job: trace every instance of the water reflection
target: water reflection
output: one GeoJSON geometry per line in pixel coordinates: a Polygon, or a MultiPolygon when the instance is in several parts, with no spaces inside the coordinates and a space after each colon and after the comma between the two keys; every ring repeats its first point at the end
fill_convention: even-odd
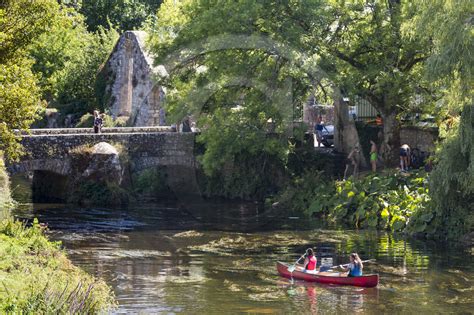
{"type": "Polygon", "coordinates": [[[49,224],[52,238],[62,241],[73,261],[95,275],[102,277],[113,286],[120,305],[118,312],[179,313],[220,314],[224,313],[277,314],[302,313],[306,314],[361,313],[368,314],[391,313],[469,313],[473,308],[473,266],[471,253],[461,248],[428,242],[409,241],[383,233],[369,231],[327,230],[314,225],[307,229],[309,223],[303,219],[271,218],[271,224],[263,219],[266,215],[259,213],[259,224],[245,220],[237,225],[241,212],[254,213],[260,210],[252,203],[246,211],[244,205],[227,204],[225,211],[221,204],[202,213],[183,211],[171,205],[148,205],[125,209],[83,209],[72,207],[33,206],[15,210],[16,217],[31,220],[34,216],[49,224]],[[357,251],[363,259],[376,258],[376,263],[365,265],[365,273],[380,273],[381,279],[378,288],[366,289],[294,282],[277,276],[275,266],[277,260],[293,262],[310,246],[317,249],[318,259],[330,258],[335,265],[347,262],[349,253],[357,251]],[[233,217],[227,213],[240,214],[233,217]],[[289,229],[280,229],[289,224],[289,229]]]}

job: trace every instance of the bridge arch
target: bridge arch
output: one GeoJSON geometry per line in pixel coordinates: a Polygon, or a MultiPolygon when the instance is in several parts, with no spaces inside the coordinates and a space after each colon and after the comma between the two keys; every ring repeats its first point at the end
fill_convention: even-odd
{"type": "Polygon", "coordinates": [[[7,169],[10,175],[14,175],[18,174],[25,173],[25,174],[37,171],[46,171],[60,175],[65,176],[69,174],[71,169],[71,163],[69,158],[60,158],[53,159],[49,158],[47,159],[38,159],[26,160],[26,159],[8,166],[7,169]]]}

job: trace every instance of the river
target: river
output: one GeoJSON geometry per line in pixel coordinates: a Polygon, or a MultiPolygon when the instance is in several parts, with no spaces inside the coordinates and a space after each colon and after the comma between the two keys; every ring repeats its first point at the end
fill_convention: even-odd
{"type": "Polygon", "coordinates": [[[103,279],[113,287],[119,306],[115,313],[197,314],[345,314],[351,312],[369,314],[442,314],[474,314],[474,278],[473,249],[435,242],[411,240],[376,231],[335,230],[324,228],[316,222],[296,217],[287,217],[263,213],[257,204],[214,203],[188,207],[171,204],[152,204],[138,205],[123,209],[84,208],[61,205],[27,204],[18,207],[13,213],[17,218],[30,220],[34,217],[49,225],[50,238],[61,241],[74,264],[103,279]],[[318,260],[329,259],[335,264],[347,263],[350,252],[357,251],[363,259],[377,259],[374,263],[365,263],[364,272],[380,274],[379,287],[369,289],[306,283],[284,279],[276,273],[275,261],[293,262],[309,247],[316,248],[318,260]]]}

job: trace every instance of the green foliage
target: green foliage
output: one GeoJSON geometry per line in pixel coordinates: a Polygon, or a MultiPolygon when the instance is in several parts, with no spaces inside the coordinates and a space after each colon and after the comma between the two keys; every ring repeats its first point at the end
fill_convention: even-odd
{"type": "Polygon", "coordinates": [[[83,181],[77,185],[67,201],[74,204],[89,205],[116,206],[127,205],[130,200],[130,193],[123,188],[114,183],[98,181],[83,181]]]}
{"type": "Polygon", "coordinates": [[[464,234],[474,230],[474,213],[473,209],[474,201],[474,146],[473,142],[474,136],[474,105],[465,105],[462,114],[460,124],[452,129],[437,151],[437,164],[432,172],[431,194],[435,205],[433,211],[435,215],[435,219],[433,223],[433,231],[447,238],[458,238],[464,234]]]}
{"type": "Polygon", "coordinates": [[[0,222],[0,277],[2,284],[0,288],[0,312],[5,313],[94,313],[108,311],[115,307],[115,303],[112,291],[103,281],[94,278],[78,268],[72,265],[61,250],[59,242],[50,242],[44,235],[45,227],[39,224],[36,218],[31,227],[26,227],[23,223],[9,219],[0,222]]]}
{"type": "Polygon", "coordinates": [[[0,151],[4,152],[7,159],[15,160],[21,153],[21,148],[19,142],[19,136],[12,130],[17,129],[23,131],[28,129],[30,125],[35,119],[39,117],[39,113],[44,104],[40,100],[40,92],[36,82],[36,78],[33,74],[30,69],[31,64],[29,60],[23,58],[14,60],[4,63],[0,63],[0,151]]]}
{"type": "Polygon", "coordinates": [[[330,182],[324,172],[318,171],[308,171],[299,176],[293,177],[290,183],[277,198],[281,208],[288,209],[292,213],[301,213],[302,209],[312,209],[309,211],[315,211],[313,204],[316,196],[324,198],[324,196],[328,197],[333,192],[333,188],[330,184],[330,182]]]}
{"type": "Polygon", "coordinates": [[[117,32],[111,27],[108,31],[101,27],[94,33],[89,33],[86,28],[82,17],[73,10],[63,8],[56,18],[56,23],[52,24],[50,31],[43,34],[32,43],[29,48],[29,53],[35,61],[33,69],[40,77],[40,84],[44,98],[58,108],[65,114],[72,113],[85,113],[101,107],[98,101],[98,97],[95,88],[95,82],[98,70],[108,57],[118,37],[117,32]]]}
{"type": "Polygon", "coordinates": [[[50,24],[59,8],[56,2],[52,0],[40,0],[32,2],[25,0],[5,0],[0,3],[0,120],[0,150],[4,152],[6,159],[16,159],[21,152],[19,144],[19,138],[13,133],[13,129],[27,130],[30,124],[37,118],[42,105],[40,101],[40,93],[37,83],[37,79],[31,71],[32,62],[25,57],[25,51],[32,40],[48,30],[50,24]]]}
{"type": "Polygon", "coordinates": [[[276,117],[277,113],[270,113],[271,108],[263,108],[254,103],[240,110],[217,109],[210,115],[201,118],[201,124],[208,126],[198,137],[197,141],[204,144],[206,149],[204,154],[199,157],[205,173],[209,178],[208,192],[211,191],[215,194],[233,198],[238,197],[246,199],[264,195],[265,190],[272,190],[279,183],[271,181],[277,179],[276,173],[283,169],[288,152],[286,140],[267,132],[270,127],[268,123],[269,117],[276,117]]]}
{"type": "Polygon", "coordinates": [[[141,195],[146,195],[152,197],[171,197],[172,193],[166,183],[166,174],[161,169],[157,168],[153,168],[144,170],[133,176],[133,182],[134,192],[141,195]]]}
{"type": "MultiPolygon", "coordinates": [[[[462,95],[468,93],[472,90],[474,62],[474,50],[472,12],[472,2],[468,0],[434,0],[430,1],[420,1],[421,13],[415,19],[414,27],[411,32],[430,39],[434,44],[434,48],[432,53],[427,60],[426,69],[426,74],[429,80],[434,83],[442,79],[445,88],[451,85],[457,85],[456,79],[461,80],[461,85],[459,86],[458,95],[462,95]]],[[[457,106],[458,110],[464,104],[458,102],[457,106]]]]}
{"type": "Polygon", "coordinates": [[[25,0],[13,1],[8,0],[0,4],[0,86],[0,150],[4,151],[6,159],[17,159],[21,153],[18,136],[13,133],[13,129],[27,130],[37,117],[45,104],[41,98],[62,109],[63,114],[74,112],[79,114],[90,111],[98,106],[95,88],[95,79],[97,71],[110,52],[118,36],[114,29],[106,30],[100,29],[95,33],[88,33],[81,17],[74,10],[61,6],[55,0],[24,1],[25,0]]]}
{"type": "Polygon", "coordinates": [[[55,16],[58,12],[59,6],[56,1],[50,0],[39,0],[35,1],[25,0],[3,0],[0,4],[0,64],[6,63],[8,60],[12,60],[21,55],[26,47],[32,42],[30,41],[48,30],[51,22],[55,20],[55,16]]]}
{"type": "MultiPolygon", "coordinates": [[[[198,52],[190,57],[189,61],[178,65],[162,83],[169,86],[167,97],[167,113],[171,121],[178,121],[190,114],[198,119],[198,125],[202,132],[198,139],[206,148],[201,160],[205,174],[213,178],[211,186],[225,192],[224,195],[239,196],[248,196],[266,190],[261,185],[269,181],[270,169],[275,166],[275,172],[283,168],[291,148],[287,140],[293,131],[291,125],[297,108],[301,107],[301,101],[310,85],[301,83],[308,81],[302,70],[285,57],[276,55],[271,49],[266,50],[257,45],[248,49],[239,49],[239,43],[224,38],[223,49],[213,50],[206,54],[198,52]]],[[[254,22],[258,20],[260,15],[269,17],[280,9],[280,4],[265,5],[258,2],[248,1],[244,3],[226,2],[222,7],[209,3],[200,3],[189,1],[176,2],[168,1],[162,5],[158,14],[158,21],[153,26],[151,44],[154,53],[162,58],[186,45],[192,44],[209,36],[226,33],[259,35],[264,26],[254,22]]],[[[298,40],[293,36],[290,40],[298,40]]]]}
{"type": "Polygon", "coordinates": [[[121,31],[134,30],[139,30],[148,18],[155,13],[161,3],[161,0],[82,0],[82,4],[80,11],[86,18],[89,31],[95,31],[102,27],[108,27],[109,23],[114,27],[121,31]]]}
{"type": "Polygon", "coordinates": [[[92,128],[93,126],[94,121],[94,117],[92,113],[87,113],[80,117],[78,124],[77,122],[76,127],[79,128],[92,128]]]}
{"type": "MultiPolygon", "coordinates": [[[[175,93],[181,95],[181,104],[194,101],[185,99],[196,85],[205,89],[206,84],[214,83],[218,86],[226,86],[222,82],[234,78],[257,78],[268,87],[278,80],[292,79],[291,100],[283,101],[281,105],[289,110],[300,108],[303,100],[320,85],[322,76],[340,86],[345,94],[358,95],[368,101],[382,113],[390,123],[385,124],[385,140],[391,146],[392,156],[399,146],[397,114],[408,107],[412,97],[425,91],[421,86],[421,65],[428,55],[431,41],[408,32],[415,16],[420,13],[419,7],[404,1],[304,1],[300,2],[284,1],[226,1],[219,3],[192,1],[169,1],[163,2],[158,15],[158,20],[151,31],[151,47],[155,55],[165,60],[170,53],[183,52],[185,62],[175,65],[170,81],[175,93]],[[232,39],[232,35],[256,36],[252,39],[232,39]],[[206,53],[184,48],[197,47],[212,50],[206,53]],[[265,38],[274,49],[270,49],[256,38],[265,38]],[[207,45],[197,44],[207,38],[207,45]],[[202,65],[206,66],[207,71],[200,71],[202,65]],[[176,73],[182,74],[176,81],[176,73]]],[[[241,93],[257,88],[255,83],[242,84],[241,93]]],[[[260,103],[272,103],[264,96],[260,96],[260,103]]]]}
{"type": "MultiPolygon", "coordinates": [[[[87,113],[82,116],[81,117],[75,127],[80,128],[93,128],[94,118],[93,114],[89,113],[87,113]]],[[[125,125],[123,121],[123,120],[118,119],[114,121],[112,117],[112,116],[105,114],[103,120],[103,127],[124,127],[125,125]]]]}
{"type": "Polygon", "coordinates": [[[433,53],[427,61],[426,76],[438,90],[439,101],[436,110],[441,118],[447,118],[442,126],[443,130],[447,130],[446,137],[439,145],[436,155],[437,163],[431,177],[431,195],[434,202],[433,213],[435,217],[431,225],[431,232],[445,238],[458,238],[464,234],[474,230],[474,215],[473,211],[474,197],[474,116],[473,99],[474,37],[472,22],[472,2],[467,0],[456,0],[448,1],[435,0],[422,2],[423,13],[419,16],[413,32],[419,32],[434,43],[433,53]]]}
{"type": "Polygon", "coordinates": [[[419,232],[426,232],[433,216],[429,210],[430,208],[426,174],[422,173],[414,173],[406,176],[395,172],[384,175],[371,175],[359,180],[335,181],[326,180],[319,174],[309,174],[294,182],[293,186],[282,195],[281,200],[295,209],[306,209],[306,214],[312,217],[325,217],[329,223],[336,224],[343,223],[358,228],[374,228],[387,229],[393,231],[404,231],[412,233],[419,232]],[[412,217],[417,218],[412,221],[412,217]]]}
{"type": "Polygon", "coordinates": [[[328,57],[336,57],[337,80],[344,89],[349,93],[358,95],[367,100],[383,114],[395,114],[408,105],[409,98],[414,95],[415,91],[420,84],[420,66],[422,61],[427,58],[430,45],[429,41],[418,34],[411,32],[409,28],[415,18],[420,12],[418,6],[408,1],[373,1],[363,2],[357,1],[333,2],[329,10],[333,18],[334,30],[326,40],[325,45],[329,52],[328,57]]]}

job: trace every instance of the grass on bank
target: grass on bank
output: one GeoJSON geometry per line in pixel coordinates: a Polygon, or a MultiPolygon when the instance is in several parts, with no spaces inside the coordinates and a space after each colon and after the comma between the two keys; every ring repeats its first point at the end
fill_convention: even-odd
{"type": "Polygon", "coordinates": [[[59,242],[51,242],[44,235],[44,228],[35,220],[32,227],[26,227],[25,224],[11,219],[6,219],[0,223],[0,313],[95,313],[115,308],[115,300],[110,288],[101,280],[97,280],[71,263],[61,249],[59,242]]]}

